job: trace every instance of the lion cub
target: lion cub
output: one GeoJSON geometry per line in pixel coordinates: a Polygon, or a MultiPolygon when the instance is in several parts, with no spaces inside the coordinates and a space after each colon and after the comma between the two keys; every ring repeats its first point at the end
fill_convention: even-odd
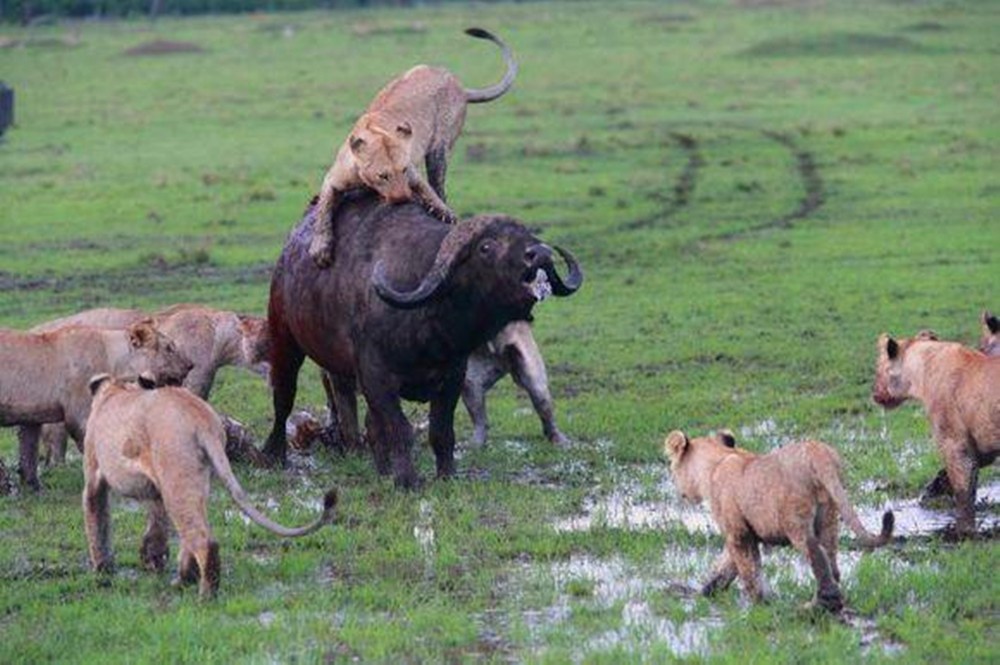
{"type": "Polygon", "coordinates": [[[321,516],[309,525],[290,529],[272,521],[254,509],[232,471],[225,453],[225,432],[221,420],[206,402],[185,389],[173,387],[150,389],[148,385],[124,384],[103,373],[92,378],[90,388],[94,398],[85,438],[83,506],[91,566],[97,571],[108,571],[113,565],[110,543],[109,490],[148,503],[148,520],[140,551],[142,563],[151,570],[162,571],[167,556],[169,523],[173,524],[180,537],[178,580],[183,583],[198,580],[201,597],[210,597],[218,590],[220,569],[218,547],[206,518],[211,476],[214,471],[242,512],[259,525],[280,536],[295,537],[312,533],[332,520],[337,497],[334,490],[327,491],[321,516]]]}
{"type": "Polygon", "coordinates": [[[1000,453],[1000,357],[991,357],[958,343],[938,340],[932,333],[923,332],[911,339],[895,339],[884,333],[878,340],[878,357],[872,392],[873,401],[891,410],[912,398],[923,404],[942,458],[956,506],[956,531],[959,536],[969,536],[975,532],[974,506],[979,468],[991,464],[1000,453]]]}
{"type": "Polygon", "coordinates": [[[433,214],[444,221],[451,223],[457,219],[445,203],[444,189],[447,158],[463,127],[467,104],[489,102],[503,95],[510,88],[517,74],[517,64],[509,47],[491,33],[479,28],[470,28],[465,31],[470,36],[491,41],[500,47],[507,69],[503,79],[495,85],[482,89],[465,89],[455,75],[442,68],[418,65],[385,86],[355,124],[350,135],[338,151],[333,164],[325,175],[313,214],[313,237],[308,251],[319,266],[326,267],[332,262],[333,242],[332,213],[344,191],[365,186],[377,191],[387,202],[396,203],[417,199],[433,214]],[[422,164],[426,165],[429,184],[421,176],[419,170],[422,164]]]}
{"type": "Polygon", "coordinates": [[[792,544],[810,564],[818,585],[814,603],[835,612],[843,607],[843,599],[839,588],[840,574],[837,562],[839,519],[843,518],[866,548],[888,543],[894,526],[893,512],[883,514],[881,535],[875,536],[866,530],[849,502],[841,481],[839,456],[833,448],[816,440],[791,444],[762,455],[735,448],[735,441],[731,433],[723,432],[715,436],[690,439],[683,431],[672,431],[662,444],[675,484],[684,498],[693,501],[709,500],[712,515],[725,540],[725,547],[702,591],[705,596],[727,588],[738,575],[748,595],[755,601],[763,599],[759,544],[779,545],[792,544]]]}

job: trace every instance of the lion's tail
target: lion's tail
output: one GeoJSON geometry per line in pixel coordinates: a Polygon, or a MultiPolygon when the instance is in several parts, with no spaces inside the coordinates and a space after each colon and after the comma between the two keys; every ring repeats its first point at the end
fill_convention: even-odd
{"type": "Polygon", "coordinates": [[[814,473],[835,503],[841,517],[858,538],[858,542],[864,547],[871,548],[883,546],[890,542],[894,528],[894,515],[890,509],[883,514],[881,533],[876,535],[868,531],[862,523],[850,502],[842,483],[841,476],[840,460],[835,450],[821,443],[826,454],[814,456],[813,461],[814,466],[821,459],[821,464],[818,468],[814,468],[814,473]]]}
{"type": "Polygon", "coordinates": [[[501,81],[494,85],[483,88],[465,89],[467,103],[480,103],[492,101],[507,92],[512,85],[518,72],[518,64],[514,58],[512,50],[500,39],[482,28],[472,27],[464,31],[470,36],[491,41],[500,47],[507,69],[501,81]]]}
{"type": "MultiPolygon", "coordinates": [[[[255,523],[277,535],[285,537],[299,537],[312,533],[333,520],[335,507],[337,502],[337,494],[335,489],[330,489],[324,497],[324,506],[322,514],[314,521],[304,526],[296,528],[289,528],[275,522],[260,512],[250,503],[249,499],[233,473],[224,449],[224,433],[220,439],[217,434],[199,434],[199,442],[215,473],[224,485],[234,501],[243,513],[255,523]]],[[[220,423],[219,431],[223,431],[220,423]]]]}

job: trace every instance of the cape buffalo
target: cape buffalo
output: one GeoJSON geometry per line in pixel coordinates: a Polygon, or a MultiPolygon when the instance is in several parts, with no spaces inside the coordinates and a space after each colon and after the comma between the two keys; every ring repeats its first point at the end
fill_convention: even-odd
{"type": "Polygon", "coordinates": [[[429,440],[436,458],[437,475],[444,478],[454,473],[454,411],[462,390],[468,355],[511,321],[528,319],[534,304],[547,295],[569,296],[582,284],[582,273],[572,254],[555,247],[570,269],[565,281],[555,271],[553,249],[508,215],[481,215],[451,226],[436,219],[415,203],[395,205],[380,202],[376,195],[363,190],[349,196],[334,214],[336,256],[332,269],[319,269],[307,254],[312,236],[312,205],[289,237],[272,276],[268,317],[271,340],[271,372],[275,419],[263,453],[282,462],[287,452],[285,420],[293,408],[298,372],[306,355],[328,372],[335,385],[346,391],[358,386],[367,403],[367,435],[378,473],[393,473],[397,486],[411,488],[419,483],[410,453],[415,435],[401,408],[400,399],[430,402],[429,440]]]}

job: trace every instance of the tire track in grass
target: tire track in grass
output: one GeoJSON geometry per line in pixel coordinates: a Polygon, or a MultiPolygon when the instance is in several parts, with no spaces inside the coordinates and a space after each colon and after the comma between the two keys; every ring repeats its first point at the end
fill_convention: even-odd
{"type": "Polygon", "coordinates": [[[698,141],[691,135],[678,132],[672,132],[668,135],[675,140],[687,156],[685,167],[675,181],[671,190],[672,196],[668,198],[666,205],[660,210],[651,215],[631,221],[619,226],[620,230],[635,230],[648,227],[660,226],[689,204],[693,196],[697,183],[699,170],[705,165],[705,161],[700,151],[698,141]]]}
{"type": "MultiPolygon", "coordinates": [[[[795,222],[808,218],[825,203],[825,187],[816,158],[813,153],[800,146],[791,134],[772,130],[758,130],[760,135],[786,149],[795,164],[795,171],[802,184],[803,194],[796,208],[784,214],[746,228],[703,236],[699,241],[710,240],[735,240],[750,234],[772,229],[788,229],[793,227],[795,222]]],[[[689,133],[671,132],[670,135],[687,155],[685,167],[674,181],[666,205],[653,214],[620,225],[616,228],[621,231],[630,231],[652,228],[670,228],[674,225],[667,222],[691,204],[701,170],[706,164],[698,139],[689,133]]]]}

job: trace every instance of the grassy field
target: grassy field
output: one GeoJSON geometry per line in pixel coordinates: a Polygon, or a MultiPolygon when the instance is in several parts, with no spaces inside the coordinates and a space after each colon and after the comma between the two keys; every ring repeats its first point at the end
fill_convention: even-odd
{"type": "MultiPolygon", "coordinates": [[[[368,460],[316,452],[281,472],[236,468],[254,501],[288,524],[310,520],[325,486],[337,485],[343,499],[338,525],[301,541],[280,541],[245,523],[219,486],[209,515],[223,550],[222,592],[211,604],[139,568],[143,515],[130,501],[114,504],[117,575],[103,586],[88,571],[80,505],[81,458],[43,472],[44,493],[0,497],[0,662],[626,662],[710,659],[721,662],[997,662],[1000,658],[997,546],[992,536],[955,546],[924,530],[876,553],[842,552],[849,612],[840,620],[800,609],[814,586],[794,553],[776,549],[763,555],[772,601],[752,608],[735,588],[709,601],[693,593],[721,546],[698,508],[681,507],[658,454],[666,431],[732,428],[745,447],[761,451],[800,436],[821,437],[842,451],[849,491],[873,529],[882,506],[905,507],[940,465],[926,422],[916,405],[885,414],[869,400],[877,334],[934,328],[941,336],[974,343],[981,308],[1000,309],[997,250],[1000,246],[1000,4],[980,2],[857,2],[540,3],[55,25],[27,30],[0,26],[0,77],[17,90],[17,125],[0,143],[0,326],[19,328],[95,305],[157,308],[185,300],[263,314],[271,265],[355,117],[384,82],[418,61],[446,65],[473,87],[495,82],[503,68],[494,48],[460,34],[465,26],[481,24],[509,40],[522,65],[514,90],[500,101],[472,108],[449,168],[449,200],[460,214],[494,210],[513,214],[580,257],[588,279],[579,295],[536,307],[535,333],[549,366],[559,422],[574,444],[558,451],[545,441],[527,399],[506,380],[490,395],[491,442],[478,450],[465,445],[472,428],[460,413],[459,479],[403,494],[375,474],[368,460]],[[155,41],[173,42],[162,55],[144,55],[155,41]]],[[[272,418],[268,389],[250,374],[226,369],[217,382],[212,402],[263,438],[272,418]]],[[[319,413],[323,404],[317,371],[306,366],[297,405],[319,413]]],[[[9,469],[17,459],[10,429],[0,431],[0,454],[9,469]]],[[[418,466],[431,478],[434,456],[421,446],[418,466]]]]}

